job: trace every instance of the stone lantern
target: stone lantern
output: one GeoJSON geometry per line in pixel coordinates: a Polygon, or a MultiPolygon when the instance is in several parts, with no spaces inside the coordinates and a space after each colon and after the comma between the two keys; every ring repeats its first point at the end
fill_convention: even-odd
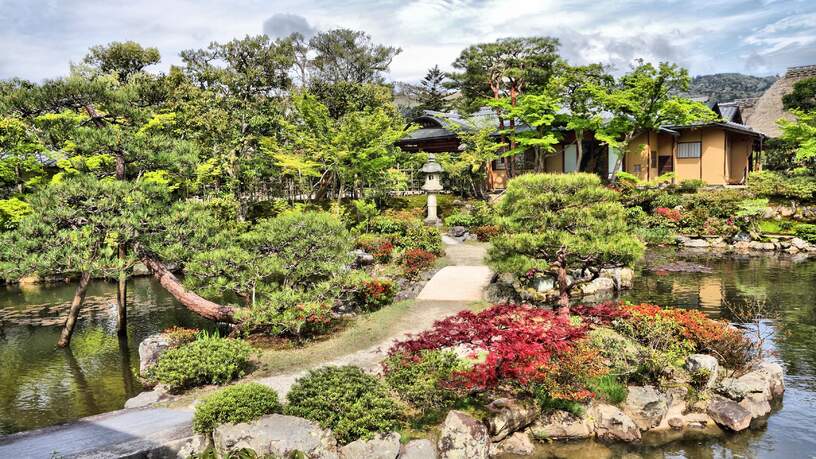
{"type": "Polygon", "coordinates": [[[422,186],[422,189],[427,192],[427,201],[428,213],[424,223],[430,225],[438,225],[441,223],[437,213],[437,193],[443,189],[441,181],[442,177],[443,169],[439,163],[435,159],[435,154],[429,154],[428,159],[421,169],[421,171],[425,177],[425,182],[422,186]]]}

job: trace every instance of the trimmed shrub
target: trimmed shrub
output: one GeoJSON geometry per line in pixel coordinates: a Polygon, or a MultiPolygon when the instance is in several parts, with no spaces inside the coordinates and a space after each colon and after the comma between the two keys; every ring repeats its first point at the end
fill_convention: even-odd
{"type": "Polygon", "coordinates": [[[223,384],[244,375],[249,363],[249,358],[254,350],[250,345],[241,340],[200,333],[196,340],[173,349],[168,350],[160,356],[156,364],[148,371],[151,377],[166,385],[172,390],[177,390],[205,384],[223,384]]]}
{"type": "Polygon", "coordinates": [[[371,219],[369,225],[369,232],[381,234],[387,234],[404,235],[408,225],[406,221],[389,216],[384,215],[380,215],[371,219]]]}
{"type": "Polygon", "coordinates": [[[470,214],[462,212],[456,212],[444,218],[444,222],[447,227],[461,226],[464,227],[469,228],[476,225],[478,223],[476,218],[470,214]]]}
{"type": "Polygon", "coordinates": [[[196,404],[193,422],[193,430],[199,433],[209,433],[222,424],[247,422],[261,417],[268,414],[280,413],[282,408],[276,391],[259,383],[244,383],[224,388],[203,399],[202,403],[196,404]]]}
{"type": "Polygon", "coordinates": [[[798,224],[795,228],[795,235],[800,238],[812,244],[816,244],[816,224],[798,224]]]}
{"type": "Polygon", "coordinates": [[[688,179],[680,182],[679,186],[678,188],[680,192],[687,193],[696,193],[701,187],[705,186],[705,182],[700,179],[688,179]]]}
{"type": "Polygon", "coordinates": [[[423,271],[431,267],[436,259],[436,255],[420,248],[412,248],[404,252],[401,261],[405,275],[409,278],[415,278],[423,271]]]}
{"type": "Polygon", "coordinates": [[[458,398],[458,393],[448,384],[454,372],[458,369],[464,369],[457,356],[454,352],[441,350],[427,350],[422,352],[417,356],[412,357],[402,354],[395,354],[388,357],[383,363],[385,379],[388,385],[404,400],[423,412],[442,410],[452,405],[458,398]]]}
{"type": "Polygon", "coordinates": [[[494,237],[498,235],[500,231],[498,226],[494,225],[483,225],[471,229],[471,232],[476,235],[476,236],[479,241],[488,242],[494,237]]]}
{"type": "Polygon", "coordinates": [[[165,336],[169,342],[171,347],[177,347],[195,340],[200,331],[199,329],[173,326],[162,331],[161,334],[165,336]]]}
{"type": "Polygon", "coordinates": [[[404,236],[399,239],[399,244],[406,249],[420,249],[438,255],[443,255],[443,249],[441,235],[437,228],[425,225],[421,222],[414,222],[408,226],[404,236]]]}
{"type": "Polygon", "coordinates": [[[356,243],[356,247],[372,255],[378,263],[386,263],[391,257],[394,247],[393,240],[389,237],[376,234],[365,233],[358,237],[356,243]]]}
{"type": "Polygon", "coordinates": [[[360,438],[369,439],[379,432],[388,432],[397,428],[402,414],[400,406],[390,396],[385,386],[373,376],[366,374],[359,368],[352,366],[326,367],[311,371],[295,383],[287,395],[286,414],[302,417],[316,422],[326,429],[331,429],[340,443],[345,444],[360,438]]]}
{"type": "Polygon", "coordinates": [[[309,292],[304,292],[288,288],[281,288],[270,292],[249,308],[239,309],[236,314],[246,332],[253,333],[261,333],[276,336],[286,336],[300,338],[322,334],[328,331],[333,321],[332,308],[333,304],[309,292]]]}

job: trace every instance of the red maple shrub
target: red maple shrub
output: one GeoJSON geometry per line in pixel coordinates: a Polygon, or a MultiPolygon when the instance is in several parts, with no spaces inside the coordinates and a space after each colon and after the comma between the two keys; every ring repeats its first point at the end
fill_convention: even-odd
{"type": "Polygon", "coordinates": [[[406,277],[410,278],[414,278],[419,275],[419,273],[431,266],[436,259],[436,255],[426,250],[418,248],[407,249],[404,253],[401,260],[406,277]]]}
{"type": "Polygon", "coordinates": [[[478,313],[463,311],[458,314],[436,322],[433,328],[407,340],[395,344],[390,351],[390,355],[402,354],[407,359],[420,359],[423,351],[445,349],[467,349],[472,353],[473,361],[468,369],[455,372],[452,376],[453,383],[469,391],[481,391],[543,383],[560,396],[585,398],[589,393],[573,384],[560,390],[560,381],[567,380],[580,382],[582,378],[562,374],[566,372],[585,371],[581,366],[557,365],[556,361],[571,361],[574,357],[569,355],[575,348],[576,342],[585,337],[587,330],[585,326],[573,325],[569,320],[555,315],[551,310],[525,305],[502,304],[493,306],[478,313]]]}
{"type": "Polygon", "coordinates": [[[363,310],[371,311],[376,310],[391,303],[396,294],[396,286],[394,282],[388,279],[372,279],[363,282],[363,287],[358,293],[359,296],[358,301],[363,310]]]}
{"type": "Polygon", "coordinates": [[[629,313],[625,309],[621,308],[621,304],[613,301],[608,301],[594,305],[578,305],[572,306],[570,310],[571,314],[579,316],[587,322],[596,325],[607,325],[617,319],[629,317],[629,313]]]}
{"type": "Polygon", "coordinates": [[[655,213],[665,218],[674,222],[679,222],[683,218],[682,213],[678,210],[665,207],[659,207],[655,209],[655,213]]]}

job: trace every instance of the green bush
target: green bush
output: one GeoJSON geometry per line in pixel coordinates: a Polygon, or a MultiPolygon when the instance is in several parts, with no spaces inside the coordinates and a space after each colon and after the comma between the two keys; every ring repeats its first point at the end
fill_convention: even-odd
{"type": "Polygon", "coordinates": [[[671,209],[683,205],[683,196],[675,193],[667,192],[662,192],[654,197],[652,201],[652,209],[663,207],[671,209]]]}
{"type": "Polygon", "coordinates": [[[456,354],[450,351],[429,350],[422,352],[419,360],[415,361],[400,354],[391,355],[383,364],[386,382],[401,398],[425,413],[431,411],[445,409],[454,403],[458,397],[456,391],[444,384],[450,381],[451,374],[460,366],[456,354]]]}
{"type": "Polygon", "coordinates": [[[812,176],[804,176],[800,175],[789,177],[778,172],[768,171],[758,171],[750,174],[748,182],[749,190],[754,194],[761,197],[795,199],[803,201],[810,201],[816,198],[816,177],[812,176]]]}
{"type": "Polygon", "coordinates": [[[202,402],[196,405],[193,421],[193,430],[200,433],[209,433],[222,424],[247,422],[261,417],[268,414],[280,413],[282,408],[275,390],[258,383],[244,383],[224,388],[204,398],[202,402]]]}
{"type": "Polygon", "coordinates": [[[353,270],[340,276],[333,282],[332,289],[339,302],[349,310],[360,311],[374,311],[392,303],[398,289],[394,282],[386,278],[376,278],[364,271],[358,270],[353,270]]]}
{"type": "Polygon", "coordinates": [[[398,235],[404,235],[407,229],[407,222],[385,215],[379,215],[371,219],[369,225],[369,232],[381,234],[398,235]]]}
{"type": "Polygon", "coordinates": [[[443,255],[443,249],[441,235],[437,228],[425,225],[421,222],[412,222],[408,227],[404,236],[400,238],[400,245],[406,249],[421,249],[436,255],[443,255]]]}
{"type": "Polygon", "coordinates": [[[371,438],[376,432],[388,432],[397,428],[402,414],[399,404],[391,398],[385,386],[373,376],[366,374],[359,368],[351,366],[342,367],[326,367],[311,371],[293,385],[287,396],[286,414],[302,417],[316,422],[326,429],[331,429],[340,443],[345,444],[360,438],[371,438]]]}
{"type": "Polygon", "coordinates": [[[622,403],[626,398],[628,393],[626,385],[620,382],[617,376],[612,374],[608,374],[593,379],[589,385],[590,389],[600,398],[614,405],[622,403]]]}
{"type": "Polygon", "coordinates": [[[172,390],[177,390],[205,384],[223,384],[244,375],[249,363],[249,358],[254,349],[242,340],[227,338],[221,338],[216,335],[208,335],[202,332],[195,341],[180,346],[166,351],[159,358],[157,362],[149,371],[149,375],[172,390]]]}
{"type": "Polygon", "coordinates": [[[477,225],[478,221],[473,215],[467,213],[461,212],[457,212],[445,217],[444,222],[447,227],[461,226],[464,227],[469,228],[477,225]]]}
{"type": "Polygon", "coordinates": [[[271,291],[249,308],[243,308],[238,311],[237,316],[246,332],[251,333],[261,333],[274,336],[287,336],[297,338],[301,338],[323,334],[327,332],[333,323],[332,302],[316,294],[321,289],[317,288],[307,292],[286,288],[271,291]]]}
{"type": "Polygon", "coordinates": [[[795,235],[800,238],[812,244],[816,244],[816,224],[798,224],[795,228],[795,235]]]}
{"type": "Polygon", "coordinates": [[[700,179],[688,179],[680,182],[679,187],[679,191],[686,193],[694,193],[704,186],[705,186],[705,182],[700,179]]]}
{"type": "Polygon", "coordinates": [[[31,208],[29,204],[16,198],[12,198],[10,199],[0,200],[0,230],[8,230],[17,227],[22,218],[31,213],[31,208]]]}

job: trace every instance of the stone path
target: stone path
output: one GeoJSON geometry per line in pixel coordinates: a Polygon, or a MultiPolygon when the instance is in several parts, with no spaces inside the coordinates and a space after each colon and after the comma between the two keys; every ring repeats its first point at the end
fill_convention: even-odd
{"type": "MultiPolygon", "coordinates": [[[[0,437],[0,458],[15,458],[84,457],[103,458],[129,456],[141,457],[162,445],[186,439],[192,435],[191,425],[192,411],[188,409],[144,408],[140,409],[126,409],[82,419],[72,423],[0,437]]],[[[471,303],[482,299],[483,291],[493,275],[484,264],[485,248],[483,244],[465,243],[450,244],[446,245],[446,257],[450,264],[434,275],[419,294],[413,306],[401,320],[411,325],[370,348],[339,357],[319,365],[354,365],[374,372],[393,342],[428,328],[437,320],[461,311],[471,303]]],[[[300,372],[263,378],[258,381],[277,390],[282,399],[297,379],[307,373],[305,369],[300,372]]]]}

